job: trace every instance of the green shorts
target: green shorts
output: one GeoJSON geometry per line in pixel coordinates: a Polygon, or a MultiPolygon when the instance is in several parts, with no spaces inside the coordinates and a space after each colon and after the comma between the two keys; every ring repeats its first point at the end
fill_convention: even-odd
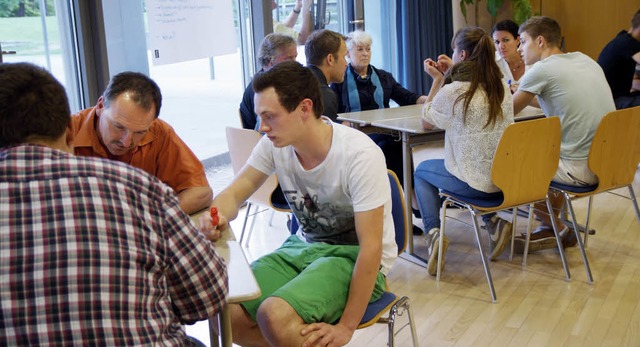
{"type": "MultiPolygon", "coordinates": [[[[333,323],[338,321],[342,314],[347,300],[352,273],[359,250],[359,246],[347,245],[332,245],[321,243],[306,243],[294,235],[286,240],[281,247],[272,253],[262,257],[251,264],[252,269],[261,290],[261,296],[254,300],[241,303],[251,317],[255,321],[258,308],[265,299],[273,296],[281,298],[291,305],[306,323],[320,322],[333,323]]],[[[379,271],[370,303],[380,298],[386,289],[385,276],[379,271]]]]}

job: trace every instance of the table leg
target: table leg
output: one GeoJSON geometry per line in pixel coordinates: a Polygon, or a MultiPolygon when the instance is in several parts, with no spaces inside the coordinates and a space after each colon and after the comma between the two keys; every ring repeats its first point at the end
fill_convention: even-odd
{"type": "Polygon", "coordinates": [[[210,347],[218,347],[219,345],[219,337],[217,332],[215,328],[215,326],[218,322],[218,320],[211,318],[210,317],[208,321],[209,329],[209,335],[210,347]]]}
{"type": "Polygon", "coordinates": [[[220,345],[223,347],[232,347],[232,339],[231,318],[230,313],[228,305],[225,305],[219,314],[218,320],[220,336],[220,345]]]}
{"type": "MultiPolygon", "coordinates": [[[[409,139],[410,134],[407,132],[402,132],[403,154],[403,167],[404,195],[406,208],[405,209],[405,218],[408,223],[412,224],[412,199],[413,185],[412,178],[411,149],[409,139]]],[[[427,265],[426,261],[414,253],[414,245],[412,228],[408,228],[406,237],[408,241],[407,249],[401,257],[423,267],[427,265]]]]}

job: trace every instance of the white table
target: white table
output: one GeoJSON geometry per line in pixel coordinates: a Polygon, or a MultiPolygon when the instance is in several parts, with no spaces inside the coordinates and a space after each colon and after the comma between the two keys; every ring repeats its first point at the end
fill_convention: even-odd
{"type": "MultiPolygon", "coordinates": [[[[222,232],[222,237],[215,242],[215,248],[219,255],[223,257],[227,265],[228,283],[229,292],[226,303],[218,315],[218,331],[220,332],[219,341],[220,345],[224,347],[232,347],[232,336],[231,319],[228,304],[236,304],[257,298],[262,294],[241,246],[235,237],[230,228],[222,232]]],[[[215,321],[209,318],[209,329],[211,346],[218,346],[218,340],[215,333],[214,327],[215,321]]],[[[202,213],[208,213],[208,209],[190,216],[198,226],[198,219],[202,213]]]]}
{"type": "MultiPolygon", "coordinates": [[[[406,207],[405,214],[406,220],[412,221],[412,213],[410,208],[412,204],[412,183],[411,174],[413,169],[411,162],[411,150],[412,146],[429,142],[437,142],[444,143],[444,129],[423,130],[421,122],[421,115],[422,105],[410,105],[399,107],[338,114],[338,120],[347,121],[366,133],[399,133],[403,144],[403,168],[404,194],[406,207]]],[[[528,106],[515,116],[516,121],[539,118],[545,116],[540,108],[528,106]]],[[[413,234],[407,235],[408,245],[406,252],[410,257],[402,257],[424,267],[427,261],[414,253],[413,234]]]]}

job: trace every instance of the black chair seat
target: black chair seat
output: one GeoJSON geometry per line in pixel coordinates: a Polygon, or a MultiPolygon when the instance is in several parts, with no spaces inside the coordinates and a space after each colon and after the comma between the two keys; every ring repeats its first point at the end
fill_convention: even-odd
{"type": "Polygon", "coordinates": [[[444,190],[441,190],[442,194],[448,195],[456,199],[478,207],[487,208],[492,208],[500,206],[504,200],[502,193],[496,193],[496,198],[492,199],[476,199],[463,196],[444,190]]]}
{"type": "Polygon", "coordinates": [[[550,185],[551,187],[559,189],[565,191],[573,193],[586,193],[594,191],[598,186],[598,184],[591,185],[587,186],[576,186],[564,184],[558,182],[552,181],[550,185]]]}

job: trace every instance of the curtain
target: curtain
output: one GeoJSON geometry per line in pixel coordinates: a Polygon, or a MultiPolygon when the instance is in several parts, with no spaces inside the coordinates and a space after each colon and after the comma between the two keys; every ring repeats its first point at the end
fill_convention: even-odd
{"type": "Polygon", "coordinates": [[[406,88],[419,94],[426,95],[430,90],[432,79],[423,71],[423,60],[427,58],[436,59],[439,54],[451,55],[452,51],[450,43],[453,35],[452,1],[442,0],[396,0],[396,13],[397,51],[399,71],[397,78],[398,82],[406,88]]]}

